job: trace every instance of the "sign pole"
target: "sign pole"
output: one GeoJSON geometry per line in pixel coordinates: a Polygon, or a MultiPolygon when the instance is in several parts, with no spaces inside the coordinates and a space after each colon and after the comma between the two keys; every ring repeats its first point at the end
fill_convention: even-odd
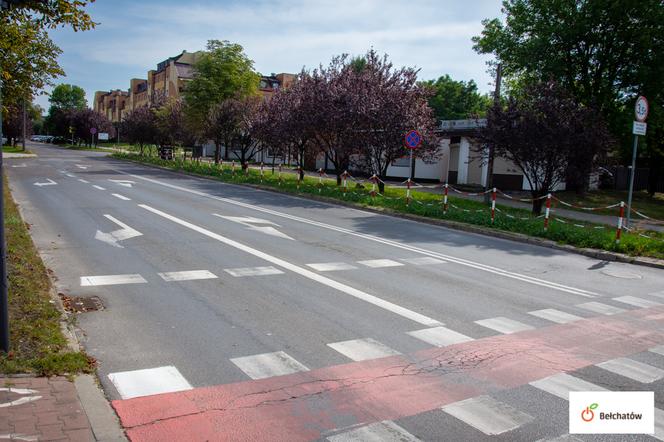
{"type": "Polygon", "coordinates": [[[634,183],[636,162],[638,145],[638,135],[634,134],[633,147],[633,153],[632,158],[630,178],[628,195],[627,210],[627,214],[625,226],[629,228],[630,225],[631,215],[632,200],[634,183]]]}
{"type": "Polygon", "coordinates": [[[409,179],[412,180],[414,179],[414,157],[413,150],[415,149],[410,149],[410,170],[409,179]]]}
{"type": "Polygon", "coordinates": [[[638,144],[638,136],[646,134],[646,125],[645,121],[649,113],[649,105],[647,99],[643,96],[639,96],[635,103],[635,121],[633,127],[633,132],[634,136],[632,158],[628,196],[627,209],[627,215],[625,225],[625,227],[629,228],[631,219],[631,215],[634,183],[636,168],[636,163],[638,144]]]}

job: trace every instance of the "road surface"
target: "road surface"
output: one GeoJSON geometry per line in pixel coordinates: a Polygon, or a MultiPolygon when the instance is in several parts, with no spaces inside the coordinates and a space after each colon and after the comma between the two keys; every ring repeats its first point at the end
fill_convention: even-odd
{"type": "MultiPolygon", "coordinates": [[[[81,339],[88,353],[99,361],[98,377],[133,440],[347,440],[516,441],[551,440],[568,434],[568,390],[655,391],[655,406],[664,410],[664,325],[664,270],[601,261],[569,253],[443,228],[285,195],[191,177],[108,158],[104,153],[64,150],[36,144],[29,147],[39,158],[6,160],[11,187],[45,261],[57,278],[57,290],[69,296],[100,297],[105,309],[78,315],[81,339]]],[[[581,440],[654,440],[649,436],[572,436],[581,440]]],[[[656,420],[656,436],[664,441],[664,417],[656,420]]]]}

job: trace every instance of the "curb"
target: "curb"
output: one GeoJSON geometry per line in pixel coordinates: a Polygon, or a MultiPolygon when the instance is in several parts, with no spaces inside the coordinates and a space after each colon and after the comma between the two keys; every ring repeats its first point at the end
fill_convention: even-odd
{"type": "Polygon", "coordinates": [[[442,227],[529,244],[577,254],[605,261],[610,261],[630,264],[660,269],[664,269],[664,260],[655,258],[630,256],[625,254],[603,250],[587,248],[578,248],[570,245],[560,244],[548,239],[529,236],[524,234],[491,229],[480,226],[453,221],[425,217],[412,214],[397,212],[390,209],[378,208],[311,194],[295,194],[281,191],[275,188],[258,184],[242,183],[231,183],[208,176],[180,170],[174,170],[166,167],[143,163],[132,159],[112,158],[121,161],[125,161],[186,176],[200,178],[224,184],[248,187],[298,198],[324,202],[329,204],[363,210],[373,213],[390,216],[442,227]]]}

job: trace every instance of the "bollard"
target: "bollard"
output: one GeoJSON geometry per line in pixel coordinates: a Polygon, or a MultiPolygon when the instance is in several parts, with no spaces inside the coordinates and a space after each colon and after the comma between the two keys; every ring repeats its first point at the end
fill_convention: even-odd
{"type": "Polygon", "coordinates": [[[301,170],[300,166],[298,166],[297,171],[297,188],[298,192],[300,190],[301,180],[301,170]]]}
{"type": "Polygon", "coordinates": [[[347,184],[348,171],[344,171],[342,175],[342,183],[344,195],[345,195],[348,189],[347,184]]]}
{"type": "Polygon", "coordinates": [[[546,201],[545,215],[544,222],[544,230],[548,232],[549,219],[550,215],[551,201],[551,197],[552,199],[551,193],[548,193],[546,201]]]}
{"type": "Polygon", "coordinates": [[[322,181],[324,172],[322,168],[320,168],[319,171],[319,182],[318,180],[319,193],[321,193],[323,185],[323,183],[322,181]]]}
{"type": "Polygon", "coordinates": [[[619,216],[617,225],[616,236],[616,244],[617,246],[620,242],[623,225],[624,214],[625,208],[624,210],[625,204],[622,200],[620,203],[619,216]]]}
{"type": "Polygon", "coordinates": [[[407,185],[406,202],[407,206],[411,205],[410,204],[411,198],[411,180],[410,177],[407,181],[407,185]]]}
{"type": "Polygon", "coordinates": [[[260,180],[261,184],[263,182],[264,174],[264,164],[265,163],[261,162],[260,167],[260,180]]]}
{"type": "Polygon", "coordinates": [[[491,205],[491,220],[492,224],[494,223],[495,219],[496,198],[496,190],[495,186],[492,190],[491,200],[492,198],[491,205]]]}
{"type": "Polygon", "coordinates": [[[234,159],[232,162],[232,175],[235,176],[235,169],[236,167],[234,159]]]}
{"type": "Polygon", "coordinates": [[[371,178],[372,184],[371,197],[375,197],[377,192],[376,193],[377,181],[377,176],[374,174],[371,178]]]}
{"type": "Polygon", "coordinates": [[[448,194],[449,188],[447,182],[444,186],[443,208],[443,214],[446,214],[448,209],[448,194]]]}
{"type": "Polygon", "coordinates": [[[278,183],[280,187],[282,184],[282,165],[281,162],[278,166],[278,183]]]}

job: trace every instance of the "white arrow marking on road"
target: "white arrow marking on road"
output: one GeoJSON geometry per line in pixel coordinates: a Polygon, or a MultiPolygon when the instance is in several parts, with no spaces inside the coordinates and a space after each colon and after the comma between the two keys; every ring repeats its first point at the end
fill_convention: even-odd
{"type": "Polygon", "coordinates": [[[50,179],[47,179],[47,182],[42,183],[38,182],[34,183],[34,185],[39,187],[46,186],[56,185],[58,184],[54,181],[50,179]]]}
{"type": "Polygon", "coordinates": [[[260,232],[269,235],[285,239],[294,240],[293,238],[279,231],[272,226],[280,227],[279,225],[273,222],[267,220],[251,217],[241,217],[223,216],[216,213],[212,215],[232,221],[246,226],[252,230],[260,232]],[[266,226],[256,226],[253,224],[269,224],[266,226]]]}
{"type": "Polygon", "coordinates": [[[22,168],[27,167],[27,164],[23,163],[22,164],[14,165],[10,166],[13,168],[22,168]]]}
{"type": "Polygon", "coordinates": [[[134,183],[135,185],[135,182],[134,181],[124,180],[117,180],[109,179],[109,181],[113,182],[119,185],[126,187],[131,188],[134,183]]]}
{"type": "Polygon", "coordinates": [[[78,167],[80,169],[88,169],[88,166],[77,164],[76,163],[76,167],[78,167]]]}
{"type": "Polygon", "coordinates": [[[30,394],[40,393],[38,391],[30,389],[10,388],[0,388],[0,391],[14,393],[25,396],[11,402],[0,403],[0,408],[4,408],[19,405],[26,403],[32,402],[42,398],[42,396],[26,396],[30,394]]]}
{"type": "Polygon", "coordinates": [[[121,229],[107,233],[97,230],[95,237],[95,239],[105,242],[115,247],[125,248],[117,242],[143,235],[141,233],[118,220],[110,215],[106,214],[103,216],[123,228],[121,229]]]}

